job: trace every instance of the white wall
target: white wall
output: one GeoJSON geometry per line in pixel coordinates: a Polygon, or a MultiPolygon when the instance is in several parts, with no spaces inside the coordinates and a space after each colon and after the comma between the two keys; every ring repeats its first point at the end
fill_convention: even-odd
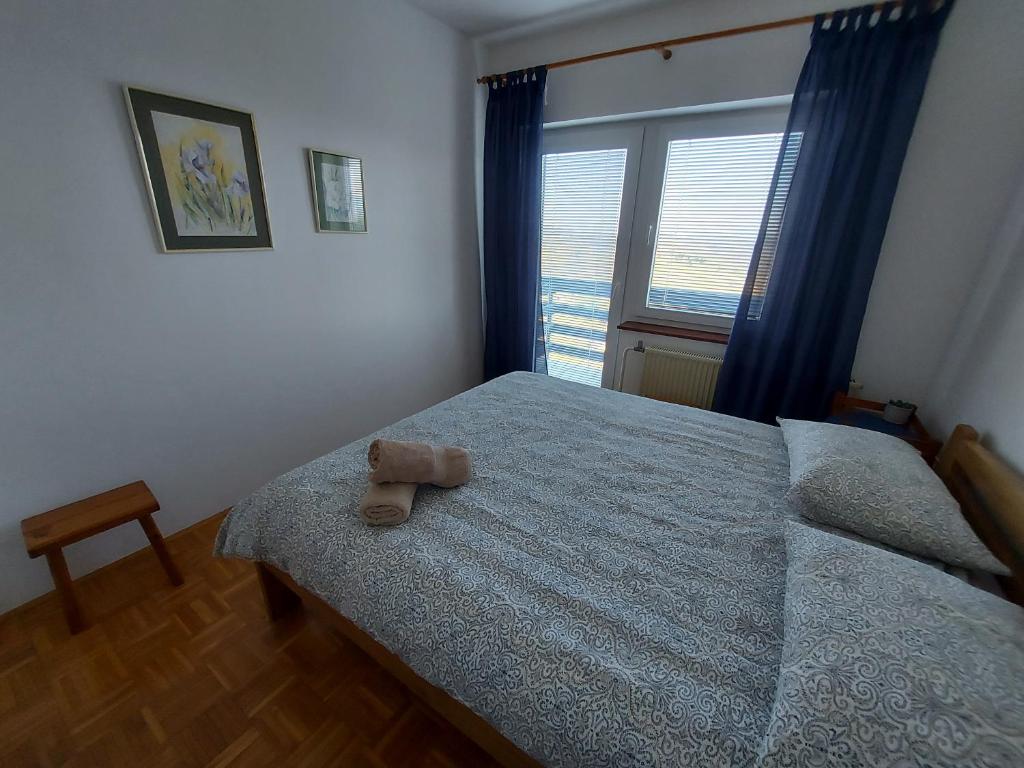
{"type": "Polygon", "coordinates": [[[982,433],[984,442],[1020,471],[1024,472],[1024,300],[1024,183],[1023,179],[996,235],[984,250],[987,256],[956,324],[956,331],[947,348],[941,371],[929,394],[929,401],[937,405],[936,416],[944,434],[958,423],[969,423],[982,433]]]}
{"type": "MultiPolygon", "coordinates": [[[[280,473],[480,381],[481,373],[479,274],[474,221],[472,50],[465,38],[397,0],[211,1],[5,2],[0,34],[3,117],[0,127],[0,490],[0,611],[51,588],[45,562],[26,558],[18,529],[20,518],[142,477],[164,505],[157,520],[167,533],[214,513],[280,473]],[[251,110],[259,133],[275,249],[267,252],[160,254],[120,88],[125,81],[251,110]],[[304,146],[332,148],[363,156],[370,232],[365,235],[315,234],[304,157],[304,146]]],[[[81,573],[144,545],[142,533],[128,526],[74,546],[69,551],[73,574],[81,573]]]]}
{"type": "MultiPolygon", "coordinates": [[[[907,156],[867,310],[854,370],[868,397],[899,397],[920,402],[926,422],[936,414],[926,399],[958,315],[1013,186],[1015,172],[1024,162],[1024,98],[1019,87],[1024,75],[1024,48],[1018,38],[1024,26],[1024,4],[1018,0],[958,0],[944,31],[907,156]]],[[[640,53],[550,72],[546,120],[556,121],[770,96],[792,92],[808,47],[809,25],[704,42],[677,48],[668,63],[655,53],[640,53]]],[[[581,23],[572,27],[492,39],[484,45],[483,71],[497,72],[613,48],[808,14],[855,4],[832,0],[776,0],[754,3],[737,0],[685,0],[616,18],[581,23]]]]}

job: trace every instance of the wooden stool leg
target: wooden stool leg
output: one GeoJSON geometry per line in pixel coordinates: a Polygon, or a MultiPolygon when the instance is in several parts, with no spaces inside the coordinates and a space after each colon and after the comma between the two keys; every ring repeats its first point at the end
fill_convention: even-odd
{"type": "Polygon", "coordinates": [[[71,634],[76,634],[86,627],[75,594],[72,580],[61,548],[56,548],[46,552],[46,557],[53,580],[62,605],[71,634]]]}
{"type": "Polygon", "coordinates": [[[171,583],[176,586],[181,585],[184,581],[177,567],[172,559],[157,525],[150,515],[145,515],[139,518],[139,522],[168,577],[171,583]]]}

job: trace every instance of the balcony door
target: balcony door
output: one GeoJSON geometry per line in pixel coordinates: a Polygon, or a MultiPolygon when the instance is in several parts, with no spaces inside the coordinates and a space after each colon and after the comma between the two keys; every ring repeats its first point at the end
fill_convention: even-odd
{"type": "Polygon", "coordinates": [[[547,128],[544,135],[541,246],[541,297],[549,375],[589,385],[610,387],[614,375],[618,333],[613,330],[620,320],[644,130],[641,125],[547,128]]]}

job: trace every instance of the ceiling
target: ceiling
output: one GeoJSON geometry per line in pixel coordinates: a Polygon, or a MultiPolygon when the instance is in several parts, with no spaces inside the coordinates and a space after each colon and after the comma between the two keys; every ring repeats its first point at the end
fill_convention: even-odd
{"type": "Polygon", "coordinates": [[[559,17],[569,14],[600,14],[651,3],[651,0],[407,0],[413,5],[449,25],[471,36],[488,34],[543,20],[548,17],[559,17]]]}

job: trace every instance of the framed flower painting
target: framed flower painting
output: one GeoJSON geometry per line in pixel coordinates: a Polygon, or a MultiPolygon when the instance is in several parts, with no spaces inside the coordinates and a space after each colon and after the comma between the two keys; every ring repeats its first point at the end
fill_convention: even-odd
{"type": "Polygon", "coordinates": [[[357,158],[321,150],[308,149],[308,156],[316,229],[321,232],[366,233],[367,227],[363,183],[362,161],[357,158]]]}
{"type": "Polygon", "coordinates": [[[137,88],[125,85],[126,99],[161,246],[165,252],[231,250],[272,248],[272,242],[257,141],[252,115],[246,112],[137,88]]]}

